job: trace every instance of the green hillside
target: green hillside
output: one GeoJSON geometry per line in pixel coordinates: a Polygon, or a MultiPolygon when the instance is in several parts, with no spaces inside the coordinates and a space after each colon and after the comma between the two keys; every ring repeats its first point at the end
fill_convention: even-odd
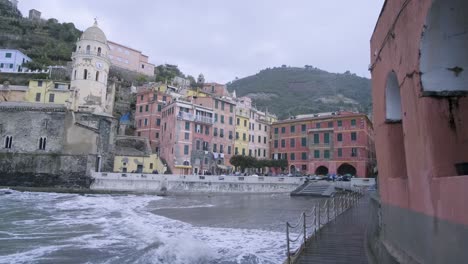
{"type": "Polygon", "coordinates": [[[41,68],[48,65],[65,65],[67,61],[71,60],[71,54],[74,49],[76,41],[82,32],[75,28],[74,23],[60,23],[55,19],[44,20],[35,22],[23,17],[21,13],[16,9],[12,7],[11,3],[7,0],[0,0],[0,48],[6,48],[19,49],[33,59],[36,64],[27,66],[32,69],[41,68]]]}
{"type": "Polygon", "coordinates": [[[348,72],[341,74],[331,73],[309,66],[302,68],[281,66],[283,67],[269,68],[261,71],[257,74],[228,83],[229,92],[235,90],[238,98],[247,95],[252,98],[255,106],[259,109],[263,110],[267,108],[271,112],[275,113],[280,119],[299,114],[322,112],[341,110],[350,110],[363,112],[367,113],[371,111],[371,85],[369,79],[357,76],[348,72]]]}

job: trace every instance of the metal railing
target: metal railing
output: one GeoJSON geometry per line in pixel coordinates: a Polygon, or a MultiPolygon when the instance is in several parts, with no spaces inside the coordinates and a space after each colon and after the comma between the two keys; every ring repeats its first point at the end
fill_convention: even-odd
{"type": "Polygon", "coordinates": [[[355,188],[350,192],[325,200],[325,203],[321,203],[315,204],[311,210],[302,212],[300,217],[295,224],[286,223],[286,240],[287,252],[286,250],[287,257],[286,264],[293,264],[304,248],[310,243],[310,239],[319,233],[321,228],[332,220],[356,204],[363,195],[363,190],[355,188]],[[293,237],[290,236],[294,233],[293,237]]]}

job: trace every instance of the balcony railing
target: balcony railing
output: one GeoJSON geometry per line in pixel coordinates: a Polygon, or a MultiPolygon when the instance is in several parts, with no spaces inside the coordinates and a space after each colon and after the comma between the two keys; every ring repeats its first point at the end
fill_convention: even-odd
{"type": "Polygon", "coordinates": [[[194,115],[190,113],[183,112],[179,112],[178,116],[176,117],[180,120],[183,120],[197,122],[208,124],[212,124],[214,123],[213,118],[204,116],[196,115],[194,115]]]}
{"type": "Polygon", "coordinates": [[[210,124],[213,124],[214,122],[213,118],[204,116],[196,115],[195,116],[195,120],[193,121],[198,122],[210,124]]]}
{"type": "Polygon", "coordinates": [[[88,51],[84,50],[79,50],[81,51],[72,52],[72,57],[78,54],[81,55],[86,55],[98,57],[104,60],[109,61],[110,61],[109,57],[101,52],[88,51]]]}

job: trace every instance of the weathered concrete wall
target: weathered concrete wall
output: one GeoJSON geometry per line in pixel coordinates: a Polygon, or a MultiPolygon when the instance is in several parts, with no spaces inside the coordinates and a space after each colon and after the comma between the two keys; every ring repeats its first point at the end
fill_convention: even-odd
{"type": "Polygon", "coordinates": [[[259,177],[215,176],[177,175],[134,174],[109,173],[93,173],[94,181],[90,189],[97,190],[130,191],[143,192],[162,192],[166,191],[170,193],[219,193],[287,193],[292,191],[303,183],[303,178],[259,177]]]}

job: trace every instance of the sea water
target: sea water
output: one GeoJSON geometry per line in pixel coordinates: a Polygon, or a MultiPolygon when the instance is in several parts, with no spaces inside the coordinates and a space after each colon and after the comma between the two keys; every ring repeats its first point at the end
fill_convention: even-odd
{"type": "Polygon", "coordinates": [[[23,192],[0,190],[0,263],[166,263],[170,264],[213,263],[284,263],[286,250],[285,231],[285,221],[296,221],[302,211],[311,207],[317,201],[311,198],[291,197],[287,194],[235,195],[199,195],[162,197],[147,195],[87,195],[23,192]]]}

